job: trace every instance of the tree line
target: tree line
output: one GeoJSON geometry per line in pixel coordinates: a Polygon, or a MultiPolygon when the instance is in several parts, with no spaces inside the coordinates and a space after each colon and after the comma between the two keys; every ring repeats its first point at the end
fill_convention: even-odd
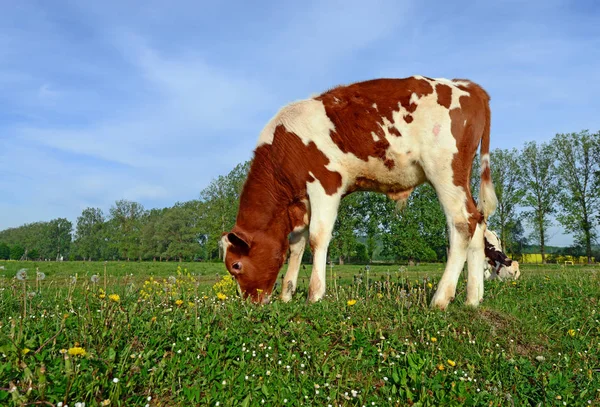
{"type": "MultiPolygon", "coordinates": [[[[74,224],[63,218],[29,224],[0,231],[0,259],[99,260],[219,260],[222,253],[219,243],[221,234],[231,229],[235,222],[241,192],[250,164],[246,162],[238,165],[227,175],[217,177],[200,194],[199,199],[178,203],[168,208],[146,210],[138,201],[118,200],[106,214],[99,208],[85,208],[74,224]]],[[[550,226],[559,225],[574,236],[574,245],[566,250],[567,254],[584,255],[590,262],[595,253],[600,221],[600,134],[583,131],[578,133],[558,134],[548,143],[527,142],[521,149],[494,149],[490,154],[493,180],[498,198],[498,208],[491,218],[489,227],[498,233],[507,252],[517,255],[533,243],[546,261],[550,226]],[[526,236],[525,227],[531,231],[526,236]]],[[[330,247],[330,257],[338,262],[384,260],[445,261],[447,238],[446,221],[433,188],[426,184],[414,190],[404,209],[395,208],[396,203],[382,194],[363,192],[353,193],[342,200],[330,247]]],[[[479,186],[479,156],[473,162],[472,192],[476,199],[479,186]]],[[[311,257],[308,248],[305,256],[311,257]]]]}

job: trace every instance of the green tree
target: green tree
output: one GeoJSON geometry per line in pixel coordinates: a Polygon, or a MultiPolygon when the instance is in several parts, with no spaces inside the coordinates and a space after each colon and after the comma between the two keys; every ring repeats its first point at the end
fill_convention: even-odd
{"type": "Polygon", "coordinates": [[[340,203],[336,220],[332,234],[332,239],[329,248],[330,256],[338,258],[338,262],[341,266],[351,256],[357,242],[355,233],[359,219],[357,211],[359,195],[354,193],[344,197],[340,203]]]}
{"type": "Polygon", "coordinates": [[[489,221],[491,229],[499,232],[499,236],[502,242],[503,250],[506,251],[506,247],[512,243],[508,240],[511,234],[511,228],[517,224],[519,218],[517,210],[523,199],[524,195],[524,191],[521,183],[523,163],[518,150],[513,148],[512,150],[494,149],[490,154],[492,181],[493,180],[498,201],[498,205],[494,214],[490,217],[489,221]]]}
{"type": "Polygon", "coordinates": [[[5,260],[11,259],[10,258],[10,248],[7,244],[2,242],[1,244],[0,242],[0,259],[5,260]]]}
{"type": "Polygon", "coordinates": [[[360,237],[365,239],[368,259],[370,262],[373,258],[377,243],[381,238],[382,228],[383,228],[381,214],[385,212],[390,206],[389,200],[384,194],[372,192],[356,192],[358,201],[357,210],[357,229],[360,237]]]}
{"type": "Polygon", "coordinates": [[[21,245],[17,244],[14,244],[10,249],[10,259],[13,260],[21,260],[25,252],[25,250],[21,245]]]}
{"type": "Polygon", "coordinates": [[[64,218],[57,218],[47,223],[46,230],[46,239],[45,245],[51,248],[52,255],[58,260],[62,258],[67,258],[72,240],[72,231],[73,227],[71,222],[64,218]]]}
{"type": "Polygon", "coordinates": [[[92,260],[93,258],[98,259],[100,258],[102,251],[102,245],[104,244],[103,233],[103,229],[105,222],[104,216],[102,210],[99,208],[85,208],[77,219],[76,230],[76,242],[79,254],[85,259],[92,260]]]}
{"type": "Polygon", "coordinates": [[[157,257],[162,262],[162,256],[169,242],[162,240],[157,231],[157,226],[167,209],[152,209],[146,213],[142,220],[142,225],[140,233],[140,241],[142,258],[151,258],[155,261],[157,257]]]}
{"type": "Polygon", "coordinates": [[[126,200],[118,200],[110,209],[112,238],[115,245],[122,258],[129,260],[137,257],[141,258],[140,238],[142,223],[142,219],[145,213],[144,207],[139,203],[126,200]]]}
{"type": "Polygon", "coordinates": [[[162,241],[168,242],[164,254],[165,256],[176,258],[180,261],[193,258],[195,254],[199,253],[200,247],[198,241],[198,226],[195,221],[195,217],[192,209],[184,204],[178,204],[167,210],[156,225],[157,233],[161,238],[162,241]]]}
{"type": "Polygon", "coordinates": [[[592,246],[597,236],[596,228],[600,221],[598,214],[600,207],[599,175],[598,146],[600,142],[600,132],[591,134],[586,130],[578,133],[562,134],[557,134],[552,141],[556,154],[558,187],[559,185],[558,200],[560,210],[557,214],[558,221],[562,224],[566,231],[573,233],[577,244],[585,248],[585,254],[590,264],[592,260],[592,246]]]}
{"type": "Polygon", "coordinates": [[[228,231],[234,226],[239,206],[239,198],[250,167],[250,160],[236,166],[230,173],[225,176],[219,176],[209,184],[210,185],[200,192],[200,201],[204,203],[204,216],[200,226],[199,231],[206,241],[206,249],[211,258],[213,253],[217,252],[219,258],[222,258],[222,249],[219,245],[222,233],[228,231]]]}
{"type": "MultiPolygon", "coordinates": [[[[481,176],[480,172],[481,170],[479,153],[476,153],[472,163],[471,178],[470,187],[471,185],[471,193],[474,199],[478,201],[480,185],[481,180],[481,176]]],[[[492,162],[490,165],[492,167],[496,164],[492,162]]]]}
{"type": "Polygon", "coordinates": [[[535,142],[527,142],[521,154],[521,165],[523,169],[521,181],[525,195],[522,204],[528,209],[523,212],[525,218],[533,230],[532,240],[539,244],[543,263],[546,264],[545,248],[548,237],[548,228],[552,225],[551,216],[554,212],[558,191],[555,179],[555,154],[550,144],[543,143],[539,145],[535,142]]]}
{"type": "Polygon", "coordinates": [[[441,260],[446,255],[447,237],[446,219],[433,188],[427,183],[415,189],[410,198],[406,207],[400,211],[395,210],[395,202],[387,200],[388,209],[382,213],[382,223],[385,232],[382,236],[383,249],[382,254],[386,256],[391,256],[397,259],[414,259],[424,261],[430,261],[441,260]]]}

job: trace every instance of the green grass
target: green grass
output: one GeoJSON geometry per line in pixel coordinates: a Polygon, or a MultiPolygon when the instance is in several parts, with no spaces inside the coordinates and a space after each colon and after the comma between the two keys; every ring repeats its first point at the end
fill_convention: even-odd
{"type": "Polygon", "coordinates": [[[227,273],[221,264],[199,263],[181,264],[181,275],[176,274],[178,263],[107,263],[107,293],[100,299],[104,285],[104,263],[60,263],[0,262],[0,329],[0,405],[14,406],[59,404],[97,406],[108,400],[111,406],[237,405],[294,406],[487,405],[497,406],[516,405],[600,405],[600,270],[596,267],[522,266],[522,278],[517,282],[486,282],[486,299],[478,309],[465,308],[465,280],[461,276],[456,299],[445,313],[427,308],[442,270],[442,265],[422,265],[417,267],[373,266],[368,274],[360,266],[336,266],[328,270],[327,298],[316,304],[306,304],[309,265],[299,275],[299,291],[290,304],[277,301],[265,306],[248,305],[229,292],[228,299],[218,300],[212,286],[227,273]],[[17,269],[28,267],[27,283],[14,279],[17,269]],[[35,268],[47,274],[36,294],[35,268]],[[85,357],[60,353],[78,346],[85,350],[85,357]],[[101,277],[96,285],[89,280],[94,273],[101,277]],[[109,294],[119,294],[119,302],[109,299],[109,294]],[[143,285],[151,275],[156,283],[143,285]]]}

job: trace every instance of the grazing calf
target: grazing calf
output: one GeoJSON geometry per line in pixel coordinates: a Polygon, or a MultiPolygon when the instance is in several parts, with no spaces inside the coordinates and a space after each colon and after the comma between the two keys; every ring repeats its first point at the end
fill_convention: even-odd
{"type": "Polygon", "coordinates": [[[520,276],[519,262],[509,259],[502,250],[501,242],[496,233],[488,229],[486,229],[484,237],[485,241],[485,250],[486,262],[484,266],[484,277],[488,280],[498,279],[502,280],[507,279],[518,279],[520,276]]]}
{"type": "Polygon", "coordinates": [[[497,201],[490,175],[489,149],[490,141],[490,119],[489,96],[480,86],[467,80],[434,79],[416,76],[402,79],[377,79],[334,88],[318,96],[286,105],[274,116],[261,132],[247,179],[241,195],[235,228],[222,236],[226,267],[235,278],[244,294],[257,302],[267,302],[289,248],[290,254],[288,270],[284,278],[281,298],[287,302],[295,291],[302,254],[308,240],[314,256],[308,297],[311,302],[320,300],[325,294],[327,252],[341,198],[355,191],[378,191],[399,202],[406,201],[414,188],[427,181],[433,185],[446,216],[450,240],[448,262],[431,305],[444,310],[454,297],[458,278],[466,260],[468,264],[467,304],[476,306],[483,297],[484,232],[487,217],[496,209],[497,201]],[[479,144],[481,157],[481,181],[479,207],[471,196],[470,182],[472,162],[479,144]]]}

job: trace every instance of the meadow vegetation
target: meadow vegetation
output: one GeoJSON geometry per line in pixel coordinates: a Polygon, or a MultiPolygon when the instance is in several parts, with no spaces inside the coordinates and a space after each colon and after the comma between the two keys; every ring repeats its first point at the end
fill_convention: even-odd
{"type": "Polygon", "coordinates": [[[208,263],[68,262],[0,262],[0,405],[97,406],[293,406],[415,406],[600,405],[600,268],[592,266],[523,266],[523,277],[515,282],[486,282],[486,298],[478,309],[465,308],[465,273],[460,281],[457,297],[445,313],[429,309],[428,305],[442,271],[442,264],[411,266],[333,266],[328,269],[328,292],[323,302],[306,304],[309,265],[300,272],[299,291],[289,304],[275,299],[271,304],[258,306],[241,301],[222,264],[208,263]]]}

